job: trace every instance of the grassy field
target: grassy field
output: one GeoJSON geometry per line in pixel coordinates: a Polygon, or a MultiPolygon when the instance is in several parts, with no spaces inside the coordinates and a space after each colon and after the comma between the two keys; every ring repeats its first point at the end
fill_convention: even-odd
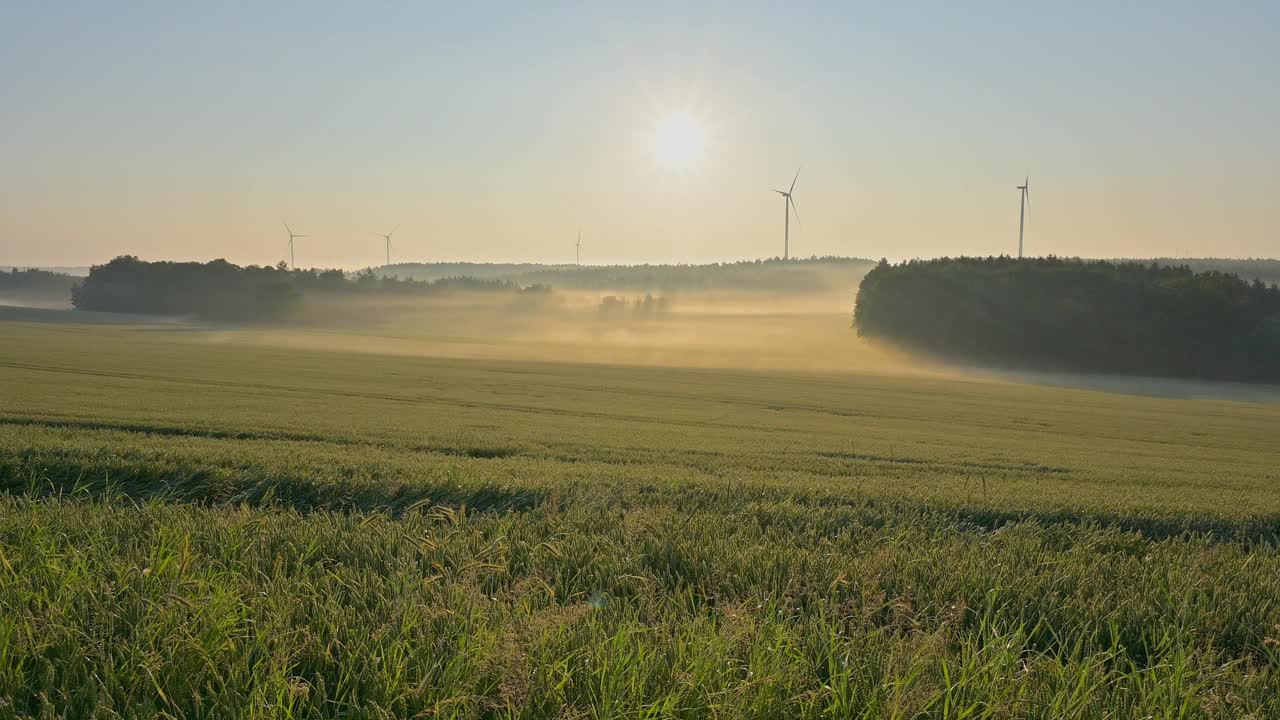
{"type": "MultiPolygon", "coordinates": [[[[381,331],[275,334],[68,314],[4,311],[0,324],[0,717],[526,717],[1268,718],[1280,712],[1280,405],[1173,399],[968,379],[902,368],[847,339],[847,316],[836,317],[840,350],[862,352],[851,371],[782,372],[764,358],[727,368],[649,365],[554,363],[547,342],[523,341],[526,352],[480,353],[481,341],[463,338],[457,358],[419,337],[381,331]]],[[[597,342],[587,359],[625,360],[597,342]]]]}

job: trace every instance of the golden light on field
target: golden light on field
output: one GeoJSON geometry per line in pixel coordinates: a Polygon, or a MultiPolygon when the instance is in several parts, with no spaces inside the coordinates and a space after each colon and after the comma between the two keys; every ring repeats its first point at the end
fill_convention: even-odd
{"type": "Polygon", "coordinates": [[[705,127],[700,119],[685,111],[675,111],[662,116],[655,123],[652,146],[655,161],[665,169],[676,172],[683,172],[693,169],[702,161],[705,151],[707,137],[705,127]]]}

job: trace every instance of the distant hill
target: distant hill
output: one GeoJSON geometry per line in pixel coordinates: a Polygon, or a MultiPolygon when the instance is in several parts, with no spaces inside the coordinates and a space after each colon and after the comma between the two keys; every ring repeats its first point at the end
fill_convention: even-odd
{"type": "Polygon", "coordinates": [[[37,266],[7,265],[0,262],[0,268],[8,267],[20,270],[38,270],[58,274],[69,275],[75,277],[83,277],[89,275],[90,267],[86,266],[37,266]]]}
{"type": "Polygon", "coordinates": [[[1247,259],[1219,258],[1153,258],[1151,259],[1137,259],[1133,261],[1148,264],[1153,262],[1163,266],[1180,267],[1187,267],[1196,272],[1214,271],[1235,274],[1248,281],[1256,279],[1268,284],[1280,284],[1280,259],[1251,258],[1247,259]]]}
{"type": "Polygon", "coordinates": [[[706,290],[761,290],[795,292],[824,292],[853,288],[861,275],[874,266],[874,261],[858,258],[814,257],[806,259],[774,259],[692,265],[677,264],[639,265],[551,265],[529,264],[451,263],[395,264],[374,269],[377,274],[426,281],[459,276],[500,279],[522,285],[542,284],[564,289],[645,291],[706,290]]]}

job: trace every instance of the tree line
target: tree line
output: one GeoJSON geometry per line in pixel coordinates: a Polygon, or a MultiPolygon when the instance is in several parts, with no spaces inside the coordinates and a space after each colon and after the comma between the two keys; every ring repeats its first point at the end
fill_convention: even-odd
{"type": "Polygon", "coordinates": [[[669,292],[679,290],[771,290],[791,292],[822,292],[852,285],[843,283],[872,267],[873,260],[828,256],[814,257],[783,260],[779,258],[703,264],[575,265],[461,263],[423,263],[401,264],[380,268],[378,272],[394,272],[422,280],[460,274],[476,277],[494,277],[521,283],[551,284],[558,288],[589,290],[616,290],[669,292]]]}
{"type": "Polygon", "coordinates": [[[1007,257],[961,258],[910,261],[895,265],[882,261],[864,277],[857,295],[853,322],[859,334],[947,357],[1008,366],[1213,379],[1280,381],[1280,287],[1256,279],[1249,283],[1234,274],[1153,263],[1090,261],[1056,258],[1014,259],[1007,257]]]}
{"type": "Polygon", "coordinates": [[[239,266],[220,259],[207,262],[145,262],[133,256],[120,256],[103,265],[92,266],[88,276],[71,288],[72,305],[81,310],[144,314],[187,315],[216,320],[268,319],[285,315],[299,306],[306,294],[431,296],[460,292],[544,294],[551,290],[545,285],[521,286],[511,281],[495,278],[444,277],[429,282],[380,275],[371,271],[349,274],[341,270],[290,270],[283,262],[276,266],[239,266]]]}
{"type": "Polygon", "coordinates": [[[59,300],[65,302],[75,279],[69,275],[37,269],[26,269],[12,268],[7,272],[0,271],[0,297],[8,297],[22,299],[59,300]]]}

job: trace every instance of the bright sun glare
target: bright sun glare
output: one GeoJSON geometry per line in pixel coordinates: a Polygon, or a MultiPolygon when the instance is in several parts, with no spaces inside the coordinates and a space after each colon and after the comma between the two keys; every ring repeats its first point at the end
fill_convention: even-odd
{"type": "Polygon", "coordinates": [[[653,142],[654,156],[659,164],[670,171],[687,171],[699,162],[704,152],[706,136],[702,123],[696,118],[686,112],[673,112],[660,118],[655,127],[653,142]]]}

